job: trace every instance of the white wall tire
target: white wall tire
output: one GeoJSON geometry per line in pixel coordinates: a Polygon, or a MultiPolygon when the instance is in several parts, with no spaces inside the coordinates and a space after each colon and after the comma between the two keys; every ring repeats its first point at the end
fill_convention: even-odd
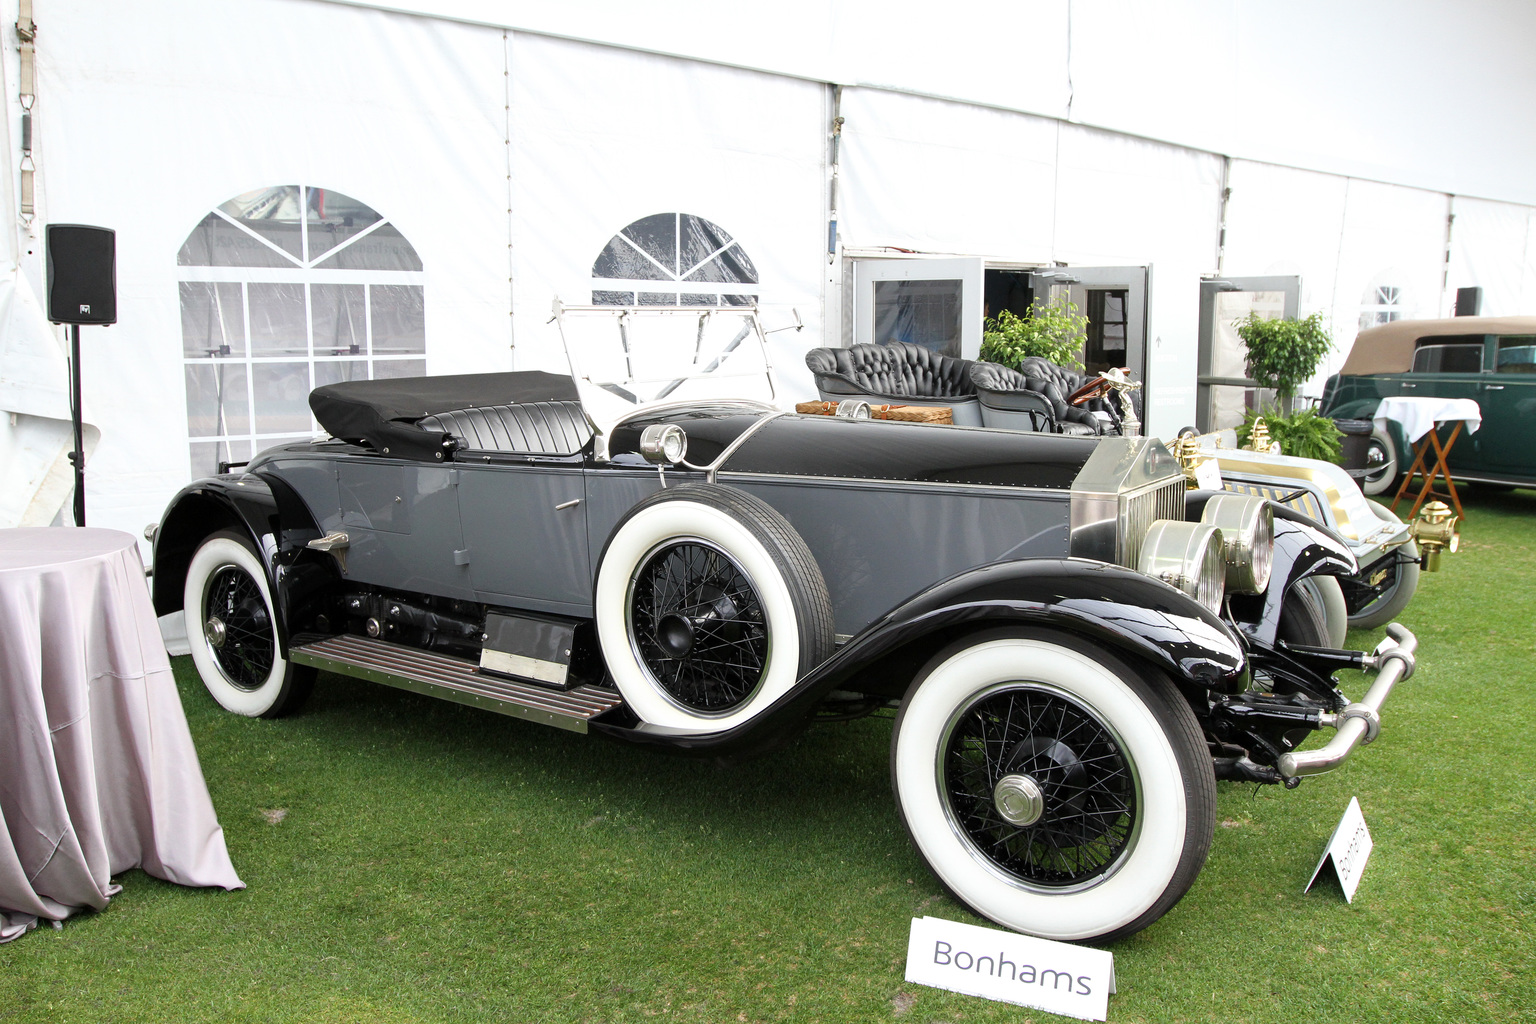
{"type": "Polygon", "coordinates": [[[631,710],[646,723],[701,733],[721,732],[747,722],[793,687],[798,679],[832,652],[832,617],[824,581],[802,539],[777,512],[743,491],[712,485],[687,485],[666,489],[638,504],[615,529],[602,556],[595,591],[595,614],[598,637],[608,669],[631,710]]]}
{"type": "Polygon", "coordinates": [[[1191,886],[1205,860],[1215,823],[1215,782],[1208,749],[1190,707],[1167,680],[1153,672],[1144,677],[1119,660],[1069,638],[1031,630],[976,636],[937,655],[910,687],[896,721],[892,744],[893,786],[903,821],[919,853],[947,890],[979,915],[1020,932],[1058,940],[1107,940],[1135,932],[1165,914],[1191,886]],[[1004,819],[1003,803],[1022,794],[1035,820],[1004,819]],[[1063,838],[1098,821],[1094,839],[1069,847],[1063,838]],[[995,756],[976,753],[989,745],[995,756]]]}
{"type": "Polygon", "coordinates": [[[1292,601],[1296,591],[1304,591],[1309,606],[1305,628],[1310,639],[1286,635],[1285,621],[1282,617],[1281,638],[1293,642],[1338,649],[1343,648],[1350,623],[1345,598],[1337,578],[1330,576],[1314,576],[1304,580],[1293,588],[1292,601]]]}
{"type": "Polygon", "coordinates": [[[1392,491],[1398,487],[1406,467],[1389,432],[1380,427],[1374,427],[1367,446],[1368,473],[1360,480],[1361,490],[1368,496],[1380,495],[1392,491]]]}
{"type": "Polygon", "coordinates": [[[297,708],[307,696],[315,673],[311,668],[293,665],[281,657],[274,606],[264,569],[257,557],[237,534],[222,532],[207,538],[193,556],[186,576],[183,607],[192,658],[208,691],[224,709],[248,717],[275,717],[297,708]]]}
{"type": "MultiPolygon", "coordinates": [[[[1396,578],[1376,599],[1348,617],[1349,627],[1359,629],[1376,629],[1394,620],[1407,606],[1415,594],[1420,579],[1421,567],[1418,561],[1419,551],[1414,541],[1409,540],[1394,553],[1398,556],[1413,561],[1401,561],[1395,566],[1396,578]]],[[[1400,523],[1400,518],[1382,503],[1369,499],[1367,503],[1376,515],[1385,522],[1400,523]]]]}

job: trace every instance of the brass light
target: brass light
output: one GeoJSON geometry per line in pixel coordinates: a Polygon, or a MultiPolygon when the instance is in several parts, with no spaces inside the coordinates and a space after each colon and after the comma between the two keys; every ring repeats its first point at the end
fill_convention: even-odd
{"type": "Polygon", "coordinates": [[[1459,519],[1445,503],[1437,500],[1425,505],[1410,526],[1410,534],[1421,549],[1424,569],[1431,572],[1439,571],[1442,552],[1456,553],[1459,546],[1459,519]]]}

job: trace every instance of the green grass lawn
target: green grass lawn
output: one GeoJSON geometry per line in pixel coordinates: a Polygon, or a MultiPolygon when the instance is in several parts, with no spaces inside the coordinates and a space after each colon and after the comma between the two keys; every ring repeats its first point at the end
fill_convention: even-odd
{"type": "MultiPolygon", "coordinates": [[[[299,715],[270,723],[227,716],[212,703],[185,658],[176,661],[183,700],[234,863],[249,887],[235,893],[181,889],[133,870],[109,908],[0,947],[0,1021],[484,1021],[1050,1021],[1051,1015],[904,983],[908,922],[924,914],[983,924],[944,896],[912,851],[896,817],[888,782],[889,719],[819,727],[779,754],[731,768],[673,758],[328,675],[299,715]]],[[[1431,577],[1402,618],[1422,639],[1418,673],[1386,705],[1383,737],[1338,771],[1291,790],[1223,783],[1211,859],[1190,894],[1158,924],[1113,946],[1120,992],[1109,1000],[1110,1021],[1515,1021],[1536,1018],[1536,790],[1531,763],[1536,752],[1536,492],[1467,496],[1462,551],[1431,577]],[[1350,796],[1358,796],[1376,844],[1355,902],[1347,905],[1336,887],[1300,892],[1350,796]]],[[[1369,648],[1379,635],[1353,634],[1351,642],[1369,648]]]]}

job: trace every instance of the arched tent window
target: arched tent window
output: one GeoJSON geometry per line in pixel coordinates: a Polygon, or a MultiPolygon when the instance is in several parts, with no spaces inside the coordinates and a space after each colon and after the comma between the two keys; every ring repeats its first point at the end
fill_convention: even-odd
{"type": "Polygon", "coordinates": [[[311,388],[344,380],[420,375],[425,373],[424,277],[420,257],[398,230],[371,207],[335,191],[307,186],[276,186],[239,195],[210,212],[185,240],[177,257],[192,476],[216,473],[219,461],[242,462],[265,447],[311,436],[317,428],[307,405],[311,388]]]}
{"type": "Polygon", "coordinates": [[[695,215],[683,213],[661,213],[636,220],[613,237],[594,262],[592,302],[596,305],[752,305],[758,301],[758,274],[752,262],[740,245],[716,224],[695,215]]]}
{"type": "MultiPolygon", "coordinates": [[[[1367,288],[1362,298],[1359,327],[1362,330],[1403,318],[1407,310],[1405,289],[1393,284],[1376,283],[1367,288]]],[[[1385,275],[1383,279],[1394,280],[1393,275],[1385,275]]]]}

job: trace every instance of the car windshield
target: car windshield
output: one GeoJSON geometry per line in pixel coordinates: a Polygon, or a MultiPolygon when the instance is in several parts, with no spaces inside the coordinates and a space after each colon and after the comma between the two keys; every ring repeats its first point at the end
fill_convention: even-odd
{"type": "Polygon", "coordinates": [[[754,307],[662,307],[556,306],[556,314],[569,364],[587,414],[602,432],[637,410],[657,403],[744,398],[772,404],[778,391],[760,322],[754,307]]]}

